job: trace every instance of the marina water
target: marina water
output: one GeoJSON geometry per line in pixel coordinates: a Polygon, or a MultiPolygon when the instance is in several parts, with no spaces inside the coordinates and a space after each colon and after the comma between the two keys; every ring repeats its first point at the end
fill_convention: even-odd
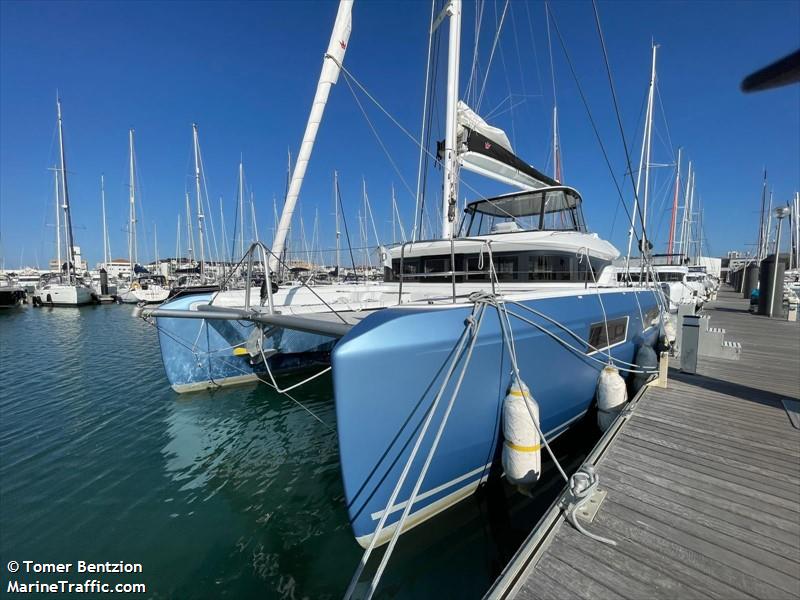
{"type": "MultiPolygon", "coordinates": [[[[124,582],[147,584],[146,598],[252,597],[269,598],[339,598],[362,555],[348,523],[339,468],[331,380],[325,376],[293,392],[297,403],[261,384],[181,395],[170,390],[162,368],[155,328],[131,316],[130,306],[93,306],[84,308],[35,309],[28,307],[0,313],[0,562],[34,560],[38,562],[119,561],[142,564],[142,574],[125,576],[124,582]]],[[[403,536],[381,583],[379,598],[480,598],[563,486],[546,457],[543,476],[533,499],[523,497],[501,481],[492,482],[474,496],[403,536]]],[[[554,447],[567,468],[574,470],[597,439],[598,433],[588,423],[561,437],[554,447]]]]}

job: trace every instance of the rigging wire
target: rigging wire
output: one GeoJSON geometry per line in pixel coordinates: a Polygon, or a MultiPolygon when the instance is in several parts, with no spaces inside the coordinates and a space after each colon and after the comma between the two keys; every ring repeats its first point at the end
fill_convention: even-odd
{"type": "Polygon", "coordinates": [[[353,250],[351,243],[350,237],[343,206],[341,198],[339,183],[338,178],[335,180],[337,200],[339,204],[340,208],[341,215],[344,226],[348,247],[350,257],[354,273],[356,270],[355,263],[354,259],[353,250]]]}
{"type": "Polygon", "coordinates": [[[493,43],[481,88],[475,108],[476,111],[478,111],[482,102],[488,78],[491,68],[495,51],[498,44],[500,34],[502,29],[509,4],[509,0],[506,0],[500,20],[499,24],[497,27],[493,43]]]}
{"type": "MultiPolygon", "coordinates": [[[[619,107],[610,67],[607,50],[599,16],[596,0],[592,0],[596,26],[603,53],[607,76],[611,93],[617,122],[624,150],[628,171],[632,173],[630,154],[621,119],[619,107]]],[[[646,239],[646,231],[641,206],[638,200],[638,193],[631,174],[630,179],[639,218],[642,229],[642,238],[636,236],[635,227],[634,228],[634,234],[640,243],[643,238],[646,239]]],[[[623,201],[626,212],[632,225],[634,224],[634,215],[631,215],[623,201]]],[[[554,24],[561,40],[561,36],[554,18],[554,24]]],[[[572,69],[571,62],[569,67],[572,69]]]]}
{"type": "MultiPolygon", "coordinates": [[[[428,116],[428,107],[430,87],[431,56],[434,34],[433,29],[436,1],[431,0],[431,11],[429,28],[424,95],[423,100],[422,130],[420,136],[421,139],[425,139],[428,116]]],[[[415,198],[414,221],[412,235],[416,240],[417,223],[417,219],[421,198],[421,193],[423,165],[427,166],[427,160],[424,152],[424,148],[420,148],[417,177],[417,184],[415,198]]]]}
{"type": "MultiPolygon", "coordinates": [[[[610,173],[613,182],[628,217],[632,222],[633,218],[624,201],[623,194],[598,129],[582,87],[575,71],[564,41],[554,15],[551,8],[550,12],[555,30],[577,88],[591,125],[610,173]]],[[[626,158],[630,166],[630,160],[626,147],[626,158]]],[[[634,231],[637,241],[641,241],[635,231],[634,231]]],[[[641,220],[641,209],[639,215],[641,220]]]]}

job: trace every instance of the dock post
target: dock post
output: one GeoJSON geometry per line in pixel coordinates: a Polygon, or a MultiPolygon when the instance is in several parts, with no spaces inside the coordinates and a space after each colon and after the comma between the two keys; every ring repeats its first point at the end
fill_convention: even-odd
{"type": "Polygon", "coordinates": [[[101,295],[105,296],[108,295],[108,277],[107,272],[104,268],[100,268],[100,279],[101,295]]]}
{"type": "Polygon", "coordinates": [[[696,315],[684,315],[682,325],[682,341],[680,350],[681,361],[680,370],[686,373],[695,374],[697,369],[697,363],[699,346],[700,326],[700,317],[696,315]]]}

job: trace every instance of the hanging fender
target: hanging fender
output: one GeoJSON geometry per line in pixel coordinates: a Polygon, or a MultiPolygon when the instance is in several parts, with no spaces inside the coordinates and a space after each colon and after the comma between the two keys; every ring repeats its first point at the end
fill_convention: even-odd
{"type": "Polygon", "coordinates": [[[610,365],[606,365],[599,375],[597,390],[598,425],[602,431],[607,430],[624,406],[627,400],[627,390],[625,382],[619,373],[618,369],[610,365]]]}
{"type": "Polygon", "coordinates": [[[503,403],[503,428],[504,442],[502,452],[502,463],[508,482],[525,487],[531,485],[539,479],[541,472],[541,440],[539,434],[539,407],[524,382],[518,381],[515,376],[503,403]],[[536,423],[532,422],[532,416],[536,423]]]}

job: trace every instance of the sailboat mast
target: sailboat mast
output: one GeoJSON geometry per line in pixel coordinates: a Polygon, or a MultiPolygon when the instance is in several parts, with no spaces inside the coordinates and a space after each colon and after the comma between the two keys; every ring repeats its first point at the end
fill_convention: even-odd
{"type": "Polygon", "coordinates": [[[763,258],[765,254],[764,250],[765,244],[764,223],[764,214],[766,201],[767,179],[766,167],[764,170],[762,187],[761,204],[760,213],[759,232],[757,252],[757,260],[760,262],[763,258]]]}
{"type": "Polygon", "coordinates": [[[446,10],[450,17],[448,51],[448,63],[446,117],[444,176],[441,214],[442,222],[442,239],[451,239],[455,232],[455,220],[458,195],[457,132],[457,110],[459,79],[462,7],[461,0],[452,0],[446,10]]]}
{"type": "Polygon", "coordinates": [[[396,208],[396,204],[394,187],[392,183],[391,191],[392,213],[392,221],[391,219],[392,227],[392,243],[396,245],[396,222],[395,218],[396,208]]]}
{"type": "Polygon", "coordinates": [[[770,252],[771,222],[772,216],[773,194],[774,190],[771,190],[769,196],[769,205],[767,213],[767,225],[765,231],[765,258],[770,252]]]}
{"type": "MultiPolygon", "coordinates": [[[[635,189],[635,196],[628,237],[627,257],[626,260],[629,261],[631,253],[635,227],[635,217],[639,209],[638,201],[641,194],[641,180],[642,172],[645,171],[645,186],[644,193],[645,199],[643,203],[643,228],[646,227],[646,201],[649,178],[650,139],[653,111],[654,89],[656,62],[656,51],[657,47],[654,43],[652,46],[652,55],[651,76],[649,88],[647,109],[646,114],[646,119],[640,156],[639,168],[637,174],[637,181],[635,189]]],[[[646,239],[644,230],[642,233],[642,243],[646,239]]]]}
{"type": "Polygon", "coordinates": [[[204,215],[201,195],[200,172],[199,150],[198,129],[197,123],[192,125],[193,133],[194,161],[195,167],[195,175],[196,195],[197,207],[199,252],[200,256],[200,273],[202,277],[205,272],[205,252],[204,229],[203,225],[204,221],[204,215]]]}
{"type": "Polygon", "coordinates": [[[188,256],[190,263],[194,261],[195,256],[194,247],[194,236],[192,224],[189,193],[187,190],[185,193],[186,220],[188,243],[188,250],[189,256],[188,256]]]}
{"type": "Polygon", "coordinates": [[[180,238],[181,230],[181,216],[179,211],[177,218],[176,244],[175,260],[176,258],[176,267],[180,264],[181,250],[181,242],[180,238]]]}
{"type": "Polygon", "coordinates": [[[128,238],[128,249],[130,274],[129,278],[132,283],[134,277],[135,264],[137,260],[136,241],[136,222],[135,199],[134,153],[134,130],[129,128],[129,215],[128,238]]]}
{"type": "Polygon", "coordinates": [[[337,278],[340,277],[340,238],[339,215],[339,206],[338,183],[338,172],[334,170],[334,190],[333,190],[335,210],[336,248],[336,268],[337,278]]]}
{"type": "Polygon", "coordinates": [[[687,179],[684,196],[682,219],[681,218],[680,244],[681,264],[683,261],[683,257],[687,254],[686,247],[688,208],[689,195],[693,176],[692,161],[688,161],[687,179]]]}
{"type": "Polygon", "coordinates": [[[244,257],[244,197],[243,174],[243,158],[240,154],[239,175],[239,195],[240,237],[240,257],[244,257]]]}
{"type": "Polygon", "coordinates": [[[690,254],[692,250],[692,228],[694,221],[693,215],[694,201],[694,196],[696,184],[696,174],[694,171],[692,175],[691,189],[689,197],[688,217],[687,228],[687,258],[690,258],[690,254]]]}
{"type": "Polygon", "coordinates": [[[154,244],[155,264],[156,268],[160,268],[158,251],[157,232],[157,225],[158,224],[154,223],[154,244]]]}
{"type": "Polygon", "coordinates": [[[554,180],[561,182],[561,170],[560,151],[558,139],[558,128],[557,105],[554,104],[553,109],[553,138],[554,176],[554,180]]]}
{"type": "Polygon", "coordinates": [[[55,164],[52,169],[54,177],[55,210],[55,215],[56,219],[55,223],[56,231],[57,266],[57,268],[60,275],[62,262],[61,249],[61,235],[60,231],[61,215],[60,202],[59,185],[59,174],[57,166],[55,164]]]}
{"type": "Polygon", "coordinates": [[[279,224],[278,224],[270,260],[270,269],[274,271],[277,266],[277,258],[283,254],[286,239],[316,137],[331,88],[337,82],[341,64],[344,58],[351,30],[352,0],[341,0],[322,68],[315,96],[293,172],[279,224]]]}
{"type": "Polygon", "coordinates": [[[676,213],[677,213],[680,188],[680,179],[681,157],[682,149],[679,147],[676,169],[676,176],[670,227],[667,250],[669,264],[672,264],[673,260],[672,256],[673,252],[673,246],[675,239],[676,213]]]}
{"type": "Polygon", "coordinates": [[[644,198],[643,201],[643,222],[642,241],[644,250],[646,253],[646,243],[647,230],[646,232],[649,192],[649,180],[651,159],[652,131],[654,108],[654,97],[656,81],[656,57],[658,45],[653,44],[652,51],[652,66],[649,96],[649,112],[647,138],[647,149],[645,167],[644,198]]]}
{"type": "Polygon", "coordinates": [[[63,205],[66,233],[67,254],[68,262],[68,274],[70,283],[73,283],[73,268],[76,273],[77,267],[74,263],[74,242],[72,232],[71,215],[70,210],[66,171],[65,149],[64,149],[61,107],[60,99],[57,99],[57,108],[61,173],[61,179],[63,194],[63,205]]]}
{"type": "Polygon", "coordinates": [[[103,266],[107,269],[108,258],[107,229],[106,219],[105,200],[104,175],[101,173],[101,205],[102,209],[103,231],[103,266]]]}

